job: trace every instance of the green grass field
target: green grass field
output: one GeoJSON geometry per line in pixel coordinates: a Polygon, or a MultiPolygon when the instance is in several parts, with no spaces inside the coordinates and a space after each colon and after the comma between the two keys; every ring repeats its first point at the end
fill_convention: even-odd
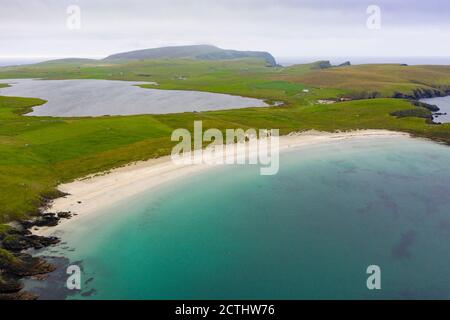
{"type": "Polygon", "coordinates": [[[444,87],[448,88],[450,81],[450,66],[403,66],[396,64],[383,64],[378,65],[360,65],[326,69],[298,74],[294,73],[287,73],[282,75],[282,79],[297,83],[307,84],[315,87],[348,89],[351,94],[358,94],[362,92],[375,92],[384,97],[391,97],[395,92],[410,93],[415,89],[441,89],[444,87]]]}
{"type": "MultiPolygon", "coordinates": [[[[56,118],[23,116],[32,107],[46,102],[38,99],[0,96],[0,223],[34,215],[45,199],[59,196],[55,186],[63,182],[139,160],[143,160],[169,154],[173,145],[169,138],[175,128],[192,129],[194,120],[203,120],[204,128],[279,128],[282,134],[312,129],[327,131],[365,129],[385,129],[403,131],[419,136],[450,143],[450,124],[442,125],[427,124],[423,118],[410,117],[398,118],[391,116],[391,112],[416,108],[405,100],[384,98],[344,102],[328,105],[318,105],[315,100],[322,98],[332,98],[350,94],[358,90],[377,91],[387,98],[395,91],[406,91],[425,86],[435,88],[450,85],[450,67],[357,66],[319,70],[312,65],[295,66],[288,68],[268,68],[259,60],[220,61],[163,60],[159,61],[141,61],[122,64],[42,64],[24,67],[0,68],[0,78],[45,78],[50,79],[83,78],[127,80],[156,81],[161,89],[199,90],[234,94],[265,99],[269,101],[284,101],[285,105],[277,107],[162,115],[121,116],[89,118],[56,118]]],[[[156,87],[151,84],[143,87],[156,87]]]]}

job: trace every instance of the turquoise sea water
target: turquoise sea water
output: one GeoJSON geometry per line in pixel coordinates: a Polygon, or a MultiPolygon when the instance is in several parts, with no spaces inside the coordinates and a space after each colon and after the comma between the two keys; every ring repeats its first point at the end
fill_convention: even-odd
{"type": "MultiPolygon", "coordinates": [[[[52,250],[54,255],[63,255],[83,268],[81,292],[70,292],[69,299],[349,299],[450,298],[450,147],[408,138],[367,138],[316,145],[281,154],[280,172],[274,176],[260,176],[256,166],[221,167],[205,171],[140,195],[121,203],[94,219],[86,218],[82,222],[77,233],[64,235],[65,243],[52,250]],[[366,286],[366,267],[374,264],[381,267],[381,290],[369,291],[366,286]]],[[[59,280],[43,289],[45,299],[66,282],[64,276],[59,275],[59,280]]]]}

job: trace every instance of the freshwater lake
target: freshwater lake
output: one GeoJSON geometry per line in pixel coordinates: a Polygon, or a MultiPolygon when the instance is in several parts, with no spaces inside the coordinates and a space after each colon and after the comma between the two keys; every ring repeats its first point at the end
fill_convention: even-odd
{"type": "Polygon", "coordinates": [[[83,217],[78,221],[76,230],[62,235],[63,243],[40,254],[67,258],[66,264],[76,264],[82,267],[82,291],[70,291],[63,289],[67,278],[64,266],[52,274],[47,282],[30,282],[27,286],[45,298],[86,299],[409,299],[450,299],[450,147],[431,142],[404,137],[391,138],[360,138],[311,146],[281,153],[279,174],[272,176],[261,176],[257,166],[236,166],[216,167],[141,194],[106,210],[95,218],[83,217]],[[381,267],[381,290],[368,290],[366,269],[370,264],[381,267]]]}
{"type": "Polygon", "coordinates": [[[3,79],[0,83],[8,83],[12,87],[0,88],[0,95],[9,96],[40,98],[48,102],[44,105],[33,108],[33,112],[26,115],[34,116],[70,117],[116,115],[157,114],[233,109],[252,107],[265,107],[269,106],[263,101],[258,99],[223,94],[193,91],[146,89],[141,88],[137,86],[148,82],[116,81],[104,80],[65,80],[3,79]]]}

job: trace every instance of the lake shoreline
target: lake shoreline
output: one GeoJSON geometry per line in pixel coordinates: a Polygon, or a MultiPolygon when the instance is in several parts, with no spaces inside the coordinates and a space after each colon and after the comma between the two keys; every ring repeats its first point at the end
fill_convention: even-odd
{"type": "Polygon", "coordinates": [[[31,78],[21,79],[0,79],[0,84],[8,84],[8,86],[2,87],[0,92],[1,96],[37,98],[47,101],[38,107],[33,107],[31,112],[25,114],[25,116],[59,117],[87,117],[120,116],[151,114],[171,114],[187,112],[200,112],[218,110],[228,110],[246,108],[259,108],[273,106],[260,99],[230,94],[191,90],[166,90],[158,88],[159,84],[153,81],[136,81],[89,79],[74,79],[54,80],[31,78]],[[75,96],[80,97],[79,99],[70,99],[75,96]],[[132,106],[128,101],[133,101],[132,106]]]}

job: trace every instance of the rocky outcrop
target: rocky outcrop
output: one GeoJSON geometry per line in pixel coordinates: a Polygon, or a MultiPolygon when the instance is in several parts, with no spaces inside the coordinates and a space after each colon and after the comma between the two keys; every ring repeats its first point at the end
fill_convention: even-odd
{"type": "Polygon", "coordinates": [[[410,103],[416,108],[410,109],[394,111],[389,114],[398,118],[411,117],[425,118],[428,124],[435,124],[437,125],[441,123],[434,122],[434,115],[438,115],[437,111],[441,110],[435,105],[429,104],[415,100],[410,100],[410,103]]]}
{"type": "Polygon", "coordinates": [[[7,278],[3,279],[3,278],[4,277],[0,278],[0,293],[8,294],[17,292],[23,289],[23,285],[16,279],[11,278],[7,278]]]}
{"type": "Polygon", "coordinates": [[[13,254],[13,260],[6,263],[0,260],[0,267],[3,271],[6,276],[11,275],[20,277],[37,275],[44,274],[54,271],[55,267],[44,259],[40,257],[32,257],[31,255],[24,253],[13,254]]]}
{"type": "Polygon", "coordinates": [[[420,107],[427,109],[432,112],[438,112],[440,110],[438,106],[414,100],[410,102],[415,106],[420,107]]]}
{"type": "Polygon", "coordinates": [[[331,62],[327,60],[322,60],[324,61],[318,61],[313,63],[312,68],[313,69],[322,69],[335,68],[340,67],[351,66],[351,62],[349,61],[347,61],[338,65],[335,65],[331,64],[331,62]]]}
{"type": "Polygon", "coordinates": [[[428,88],[422,88],[414,89],[411,93],[407,93],[395,92],[392,97],[395,98],[407,99],[412,100],[421,100],[419,99],[438,97],[450,95],[450,87],[439,87],[435,88],[426,89],[428,88]]]}
{"type": "Polygon", "coordinates": [[[345,61],[347,62],[342,63],[336,66],[339,67],[351,66],[351,62],[349,61],[345,61]]]}
{"type": "Polygon", "coordinates": [[[36,295],[23,291],[22,292],[23,286],[20,280],[23,277],[46,274],[55,270],[55,266],[49,263],[44,259],[40,257],[34,257],[25,253],[12,253],[4,249],[0,248],[0,300],[33,300],[37,298],[36,295]]]}
{"type": "Polygon", "coordinates": [[[62,218],[66,219],[70,219],[72,216],[71,212],[59,212],[58,214],[57,212],[57,217],[61,219],[62,218]]]}
{"type": "Polygon", "coordinates": [[[41,249],[48,246],[56,244],[59,242],[59,239],[55,237],[45,237],[34,235],[11,234],[5,237],[2,241],[2,245],[4,249],[11,251],[19,251],[26,250],[31,248],[36,249],[41,249]]]}
{"type": "Polygon", "coordinates": [[[314,63],[313,62],[312,69],[327,69],[333,67],[333,66],[329,61],[323,60],[325,61],[318,61],[314,63]]]}
{"type": "Polygon", "coordinates": [[[30,220],[22,221],[20,222],[24,229],[29,229],[35,226],[39,227],[48,226],[56,226],[59,222],[60,219],[56,214],[52,213],[44,213],[38,217],[30,220]]]}
{"type": "Polygon", "coordinates": [[[25,291],[21,291],[13,293],[0,294],[0,301],[3,300],[37,300],[38,298],[38,296],[32,293],[25,291]]]}
{"type": "Polygon", "coordinates": [[[23,286],[19,280],[24,277],[41,277],[53,271],[57,268],[42,257],[34,257],[22,251],[29,249],[39,249],[59,243],[59,239],[55,237],[46,237],[34,235],[27,229],[37,227],[50,226],[54,226],[58,224],[60,219],[72,217],[71,212],[61,212],[56,214],[52,213],[46,213],[33,219],[19,222],[16,228],[8,226],[1,226],[0,231],[0,300],[33,300],[38,298],[36,295],[22,290],[23,286]]]}

